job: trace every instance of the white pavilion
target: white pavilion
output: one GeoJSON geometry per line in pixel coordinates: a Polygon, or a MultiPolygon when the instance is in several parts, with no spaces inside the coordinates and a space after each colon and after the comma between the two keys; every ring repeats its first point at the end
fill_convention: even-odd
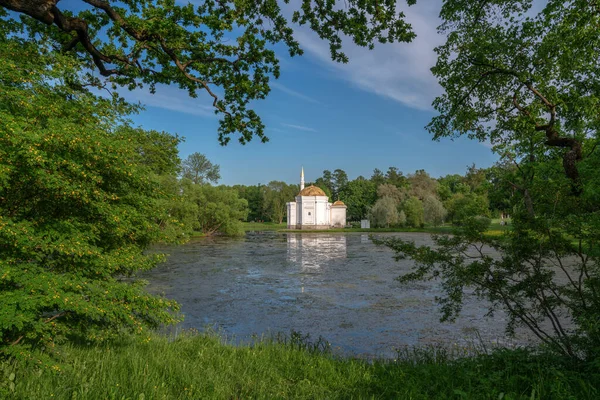
{"type": "Polygon", "coordinates": [[[346,214],[347,206],[340,200],[330,203],[328,198],[323,190],[313,185],[305,187],[304,182],[304,172],[302,167],[300,181],[300,192],[295,198],[296,202],[287,202],[287,225],[288,229],[328,229],[332,227],[344,227],[346,224],[346,214]]]}

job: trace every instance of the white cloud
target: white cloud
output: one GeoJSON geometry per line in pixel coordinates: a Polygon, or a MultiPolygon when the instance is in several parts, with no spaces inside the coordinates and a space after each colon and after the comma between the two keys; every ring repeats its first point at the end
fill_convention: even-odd
{"type": "Polygon", "coordinates": [[[307,54],[311,55],[329,67],[336,75],[362,89],[394,100],[412,108],[430,110],[433,99],[443,91],[430,71],[436,60],[435,47],[443,43],[444,37],[438,34],[436,28],[440,23],[439,16],[440,2],[419,2],[414,6],[410,7],[403,5],[402,10],[406,15],[406,20],[412,25],[417,37],[410,43],[378,44],[373,51],[357,46],[350,40],[344,40],[344,51],[351,60],[346,64],[331,62],[328,44],[307,28],[301,27],[295,30],[296,37],[307,54]]]}
{"type": "Polygon", "coordinates": [[[267,131],[270,131],[280,133],[288,133],[284,130],[280,129],[271,127],[267,127],[267,131]]]}
{"type": "Polygon", "coordinates": [[[201,90],[198,98],[191,98],[186,91],[173,86],[163,85],[157,85],[155,94],[151,94],[148,88],[136,89],[132,91],[123,90],[119,92],[127,101],[134,102],[139,102],[145,105],[203,117],[217,117],[214,113],[214,108],[211,106],[212,102],[212,98],[208,98],[201,90]]]}
{"type": "MultiPolygon", "coordinates": [[[[444,39],[435,29],[441,22],[438,16],[441,5],[440,0],[426,2],[422,1],[409,8],[404,2],[399,2],[399,6],[406,15],[406,19],[412,26],[417,35],[412,43],[377,44],[373,51],[357,46],[349,39],[344,41],[344,52],[351,58],[348,64],[342,64],[331,61],[328,43],[322,40],[306,26],[294,26],[294,34],[308,56],[315,58],[332,72],[333,78],[346,80],[360,89],[386,97],[412,108],[423,110],[432,110],[431,101],[443,91],[429,69],[435,64],[436,58],[433,48],[443,43],[444,39]]],[[[153,96],[146,90],[136,90],[126,95],[129,100],[139,101],[149,106],[158,107],[194,115],[214,117],[211,99],[199,92],[199,99],[189,98],[186,92],[173,87],[163,86],[157,88],[157,93],[153,96]]],[[[274,81],[271,87],[311,103],[322,104],[318,100],[274,81]]],[[[283,6],[284,14],[291,13],[292,6],[283,6]]],[[[184,4],[188,1],[178,0],[184,4]]]]}
{"type": "Polygon", "coordinates": [[[309,127],[299,125],[283,123],[280,125],[295,129],[310,132],[316,132],[318,131],[314,129],[309,127]]]}
{"type": "Polygon", "coordinates": [[[284,85],[277,82],[271,82],[270,85],[272,88],[276,89],[293,96],[309,102],[317,104],[322,104],[321,102],[313,98],[296,91],[285,86],[284,85]]]}

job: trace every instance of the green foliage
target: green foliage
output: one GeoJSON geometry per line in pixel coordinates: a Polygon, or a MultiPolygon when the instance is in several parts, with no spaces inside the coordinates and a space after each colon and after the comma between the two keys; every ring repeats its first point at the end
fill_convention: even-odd
{"type": "Polygon", "coordinates": [[[357,221],[367,217],[369,210],[376,200],[376,186],[372,181],[364,179],[360,179],[356,179],[348,182],[340,192],[340,199],[347,205],[347,220],[353,221],[357,221]]]}
{"type": "MultiPolygon", "coordinates": [[[[132,88],[148,85],[152,93],[159,84],[175,85],[188,92],[192,98],[204,93],[220,115],[219,142],[227,145],[231,135],[237,132],[241,143],[246,143],[255,135],[266,142],[262,120],[249,106],[253,100],[264,99],[270,91],[269,80],[280,75],[279,63],[273,48],[283,46],[291,56],[301,55],[303,51],[293,34],[291,23],[307,26],[329,44],[332,59],[337,62],[348,62],[348,57],[342,52],[342,36],[351,39],[358,45],[373,48],[376,43],[410,42],[415,36],[402,13],[396,12],[396,2],[371,0],[348,0],[342,9],[332,0],[319,1],[303,0],[283,9],[276,0],[252,1],[233,1],[207,0],[197,3],[179,3],[172,0],[140,0],[121,2],[90,0],[84,6],[78,2],[63,3],[54,1],[36,7],[24,0],[0,1],[1,10],[9,9],[16,12],[0,14],[4,24],[3,32],[21,35],[23,28],[30,41],[41,46],[79,55],[90,69],[97,70],[111,85],[132,88]],[[15,22],[19,17],[23,18],[21,23],[15,22]],[[291,21],[285,16],[291,12],[291,21]]],[[[90,80],[97,84],[102,84],[100,80],[89,75],[90,80]]]]}
{"type": "Polygon", "coordinates": [[[348,177],[346,172],[340,169],[336,169],[333,173],[333,186],[331,196],[332,194],[332,200],[339,200],[341,192],[344,190],[348,183],[348,177]]]}
{"type": "Polygon", "coordinates": [[[465,194],[470,192],[469,186],[464,183],[464,177],[457,174],[449,175],[439,178],[438,181],[439,185],[437,190],[439,198],[444,202],[448,200],[453,194],[460,193],[465,194]]]}
{"type": "Polygon", "coordinates": [[[248,204],[249,212],[248,211],[247,221],[264,221],[268,219],[268,209],[266,203],[266,189],[264,185],[259,184],[255,186],[236,185],[232,187],[238,192],[238,197],[246,200],[248,204]]]}
{"type": "Polygon", "coordinates": [[[403,209],[399,212],[398,223],[401,226],[406,226],[407,222],[407,219],[406,214],[403,209]]]}
{"type": "Polygon", "coordinates": [[[565,174],[571,181],[574,192],[581,192],[579,171],[576,164],[585,156],[581,146],[586,137],[595,136],[600,119],[597,109],[599,105],[600,39],[596,32],[600,16],[596,5],[583,0],[562,1],[551,0],[538,10],[529,12],[531,0],[503,0],[484,4],[478,8],[468,8],[461,2],[446,2],[441,13],[445,21],[439,29],[448,35],[448,41],[436,50],[439,56],[436,66],[432,69],[446,92],[433,103],[440,114],[427,126],[436,138],[463,135],[490,142],[501,155],[508,151],[507,161],[520,161],[523,154],[534,151],[562,159],[565,174]]]}
{"type": "Polygon", "coordinates": [[[329,198],[332,198],[332,195],[334,188],[333,176],[330,170],[324,170],[322,176],[316,179],[314,185],[322,189],[326,193],[329,198]]]}
{"type": "Polygon", "coordinates": [[[225,186],[197,185],[185,178],[182,183],[183,195],[185,198],[197,205],[197,218],[199,230],[206,235],[211,235],[219,233],[229,236],[243,235],[244,232],[241,220],[245,220],[248,214],[248,204],[246,200],[239,198],[236,190],[225,186]]]}
{"type": "Polygon", "coordinates": [[[179,158],[178,150],[177,146],[181,143],[182,139],[176,135],[168,133],[155,131],[149,131],[138,128],[134,128],[128,125],[122,125],[117,128],[134,142],[136,147],[136,152],[139,156],[137,163],[145,166],[154,174],[161,176],[174,176],[179,172],[181,160],[179,158]]]}
{"type": "Polygon", "coordinates": [[[374,183],[377,187],[385,182],[386,179],[382,172],[382,171],[377,168],[375,168],[372,175],[370,179],[370,181],[374,183]]]}
{"type": "Polygon", "coordinates": [[[473,193],[464,194],[459,192],[453,195],[445,203],[448,213],[448,217],[451,222],[456,225],[461,225],[469,218],[476,216],[489,216],[489,210],[487,196],[473,193]]]}
{"type": "Polygon", "coordinates": [[[183,177],[189,179],[196,184],[202,184],[211,182],[216,183],[221,178],[220,173],[220,166],[212,164],[205,155],[196,152],[189,155],[182,163],[183,177]]]}
{"type": "Polygon", "coordinates": [[[281,224],[287,216],[287,208],[286,203],[294,200],[299,191],[299,185],[289,185],[284,182],[278,181],[272,181],[266,186],[265,199],[265,212],[271,221],[276,223],[281,224]]]}
{"type": "Polygon", "coordinates": [[[323,170],[323,175],[316,180],[314,184],[324,190],[324,191],[330,199],[332,201],[341,200],[341,193],[345,190],[349,180],[346,172],[340,169],[336,169],[333,173],[328,170],[323,170]]]}
{"type": "Polygon", "coordinates": [[[409,175],[407,179],[410,187],[409,191],[409,195],[417,198],[422,201],[429,196],[436,196],[438,184],[437,181],[429,176],[428,173],[423,170],[418,170],[413,174],[409,175]]]}
{"type": "Polygon", "coordinates": [[[425,222],[434,226],[442,225],[447,215],[447,212],[443,205],[435,196],[429,195],[423,200],[424,220],[425,222]]]}
{"type": "Polygon", "coordinates": [[[390,197],[395,201],[397,205],[401,204],[407,197],[406,191],[401,191],[397,186],[390,184],[382,184],[377,187],[377,197],[381,198],[386,197],[390,197]]]}
{"type": "Polygon", "coordinates": [[[192,236],[194,232],[200,230],[198,218],[198,205],[193,200],[186,196],[182,195],[184,183],[173,175],[163,175],[158,177],[161,193],[164,193],[165,197],[158,200],[157,206],[167,211],[157,222],[164,232],[168,232],[168,236],[174,236],[179,237],[184,240],[192,236]]]}
{"type": "Polygon", "coordinates": [[[375,204],[371,209],[370,214],[370,218],[375,228],[376,227],[387,227],[392,226],[398,223],[399,216],[396,201],[390,197],[384,197],[377,200],[375,204]]]}
{"type": "Polygon", "coordinates": [[[406,222],[408,226],[417,227],[421,227],[425,224],[424,215],[424,209],[423,202],[418,198],[414,196],[410,196],[402,205],[402,209],[406,215],[406,222]]]}
{"type": "Polygon", "coordinates": [[[439,278],[444,292],[440,300],[444,319],[452,319],[460,312],[464,294],[471,291],[488,301],[490,314],[501,308],[508,316],[507,334],[519,326],[527,327],[551,350],[577,361],[597,359],[600,349],[600,252],[600,217],[598,136],[599,114],[600,37],[597,32],[600,15],[597,5],[584,1],[549,1],[531,10],[532,2],[525,0],[502,0],[482,3],[479,8],[462,1],[444,2],[441,15],[444,20],[440,30],[448,35],[446,43],[437,48],[439,58],[433,71],[446,92],[433,103],[439,113],[428,126],[436,139],[464,135],[491,143],[502,159],[488,174],[471,167],[463,182],[469,190],[453,190],[446,204],[453,222],[463,225],[452,237],[436,237],[436,250],[396,240],[387,241],[400,257],[412,257],[416,262],[415,270],[399,279],[405,281],[439,278]],[[491,192],[495,208],[512,213],[512,228],[499,240],[483,234],[489,220],[472,215],[486,215],[487,192],[491,192]],[[500,257],[491,257],[485,251],[489,247],[499,251],[500,257]]]}
{"type": "Polygon", "coordinates": [[[402,172],[395,167],[389,167],[385,175],[385,179],[386,183],[393,185],[399,188],[402,188],[408,185],[407,179],[402,172]]]}
{"type": "Polygon", "coordinates": [[[152,268],[161,257],[145,255],[143,251],[153,242],[174,239],[154,221],[169,219],[159,202],[164,199],[154,172],[172,171],[178,166],[172,151],[178,140],[167,135],[130,128],[124,122],[125,115],[134,110],[115,97],[104,99],[93,95],[82,87],[78,79],[80,71],[72,59],[57,53],[39,53],[38,48],[24,41],[0,37],[0,196],[0,352],[5,355],[31,357],[31,349],[50,351],[57,343],[69,339],[97,342],[129,332],[142,334],[147,328],[178,321],[171,312],[177,309],[177,304],[147,294],[143,282],[129,279],[135,272],[152,268]],[[168,143],[169,149],[155,151],[156,142],[168,143]]]}

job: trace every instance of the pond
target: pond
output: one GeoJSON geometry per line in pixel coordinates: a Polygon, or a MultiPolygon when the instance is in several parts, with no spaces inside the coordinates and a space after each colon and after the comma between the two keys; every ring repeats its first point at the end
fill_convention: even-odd
{"type": "MultiPolygon", "coordinates": [[[[314,340],[320,336],[330,342],[334,350],[342,354],[364,357],[394,357],[396,349],[408,346],[437,345],[460,347],[488,345],[515,346],[530,343],[532,339],[526,332],[520,332],[516,338],[507,341],[504,334],[505,316],[497,312],[493,318],[486,318],[486,303],[473,297],[468,298],[460,318],[455,323],[439,323],[440,313],[434,297],[440,294],[438,281],[402,284],[393,279],[411,270],[411,260],[394,261],[391,249],[374,245],[366,234],[352,233],[347,234],[254,232],[240,239],[222,238],[203,238],[181,246],[156,248],[170,255],[168,261],[143,276],[150,281],[149,290],[178,301],[186,318],[180,328],[204,328],[211,325],[229,337],[246,341],[254,335],[270,335],[294,331],[309,335],[314,340]]],[[[419,244],[431,244],[430,235],[421,233],[394,233],[419,244]]]]}

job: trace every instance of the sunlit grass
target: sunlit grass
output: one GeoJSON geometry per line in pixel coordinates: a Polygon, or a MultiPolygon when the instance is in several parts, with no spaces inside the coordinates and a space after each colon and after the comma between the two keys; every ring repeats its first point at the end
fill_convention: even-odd
{"type": "MultiPolygon", "coordinates": [[[[243,227],[245,231],[281,231],[299,233],[347,233],[351,232],[374,233],[399,232],[416,232],[444,234],[451,234],[455,227],[450,224],[445,224],[438,226],[432,226],[428,225],[419,228],[407,227],[375,228],[364,229],[358,228],[336,228],[324,230],[305,230],[287,229],[287,224],[283,223],[279,224],[270,222],[244,222],[243,227]]],[[[504,225],[500,225],[500,219],[493,219],[491,224],[486,234],[490,236],[501,236],[506,230],[510,229],[510,226],[504,225]]]]}
{"type": "Polygon", "coordinates": [[[594,370],[577,369],[556,359],[519,350],[509,350],[453,361],[444,350],[434,354],[429,350],[404,350],[396,360],[370,362],[349,358],[341,358],[315,350],[315,346],[301,341],[287,341],[283,343],[262,340],[250,345],[235,346],[223,343],[221,338],[213,334],[181,335],[175,341],[159,335],[151,336],[149,342],[141,343],[126,339],[116,344],[94,347],[67,345],[60,350],[62,362],[60,370],[31,368],[22,364],[4,362],[0,367],[0,377],[6,381],[13,373],[14,391],[0,383],[0,397],[20,399],[258,399],[429,399],[434,398],[505,399],[598,398],[598,373],[594,370]]]}
{"type": "Polygon", "coordinates": [[[244,231],[275,231],[287,229],[287,223],[285,222],[280,224],[271,222],[242,222],[244,231]]]}

